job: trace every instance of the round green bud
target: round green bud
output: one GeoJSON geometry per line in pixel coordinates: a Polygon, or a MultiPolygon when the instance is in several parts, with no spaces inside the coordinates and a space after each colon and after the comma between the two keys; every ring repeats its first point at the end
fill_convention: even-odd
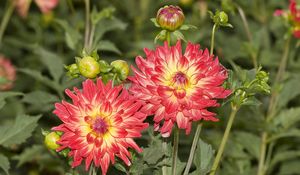
{"type": "Polygon", "coordinates": [[[122,60],[116,60],[112,62],[111,61],[111,66],[113,67],[115,72],[118,73],[118,76],[120,80],[124,80],[128,77],[129,73],[129,67],[126,61],[122,60]]]}
{"type": "Polygon", "coordinates": [[[92,57],[90,55],[79,60],[78,65],[80,74],[85,77],[88,78],[93,79],[91,78],[96,78],[97,76],[100,72],[100,64],[92,57]]]}
{"type": "Polygon", "coordinates": [[[44,142],[47,148],[51,150],[55,150],[60,147],[60,146],[61,145],[57,144],[57,141],[61,140],[60,139],[59,133],[58,135],[56,132],[51,132],[45,136],[45,138],[44,142]]]}
{"type": "Polygon", "coordinates": [[[165,6],[159,9],[157,13],[156,19],[157,23],[161,26],[161,28],[165,29],[169,31],[174,31],[181,27],[184,21],[185,17],[183,12],[181,8],[177,6],[169,5],[171,6],[165,6]]]}
{"type": "Polygon", "coordinates": [[[228,15],[223,11],[222,10],[219,14],[219,20],[221,24],[227,24],[228,20],[228,15]]]}

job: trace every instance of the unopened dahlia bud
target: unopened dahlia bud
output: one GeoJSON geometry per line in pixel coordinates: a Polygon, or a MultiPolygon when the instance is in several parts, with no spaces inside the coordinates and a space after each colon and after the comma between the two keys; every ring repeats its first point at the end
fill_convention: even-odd
{"type": "Polygon", "coordinates": [[[58,143],[57,145],[57,141],[60,140],[60,135],[56,132],[51,132],[45,136],[45,138],[44,142],[47,148],[51,150],[55,150],[61,146],[58,143]]]}
{"type": "Polygon", "coordinates": [[[111,65],[114,69],[115,72],[117,73],[120,80],[124,80],[128,77],[129,71],[129,67],[126,61],[122,60],[116,60],[112,62],[111,65]]]}
{"type": "Polygon", "coordinates": [[[219,14],[219,20],[221,24],[226,24],[228,21],[228,15],[223,11],[222,10],[219,14]]]}
{"type": "Polygon", "coordinates": [[[9,59],[7,59],[4,57],[0,55],[0,91],[3,90],[8,90],[12,88],[13,86],[13,82],[15,81],[16,77],[16,70],[14,66],[12,64],[9,59]]]}
{"type": "Polygon", "coordinates": [[[70,66],[66,66],[64,67],[68,70],[67,75],[72,78],[76,78],[79,77],[80,74],[77,64],[73,63],[75,64],[68,65],[70,66]]]}
{"type": "Polygon", "coordinates": [[[90,56],[87,56],[83,58],[78,60],[78,66],[80,74],[85,77],[88,78],[93,79],[91,78],[96,78],[97,76],[100,72],[100,65],[95,58],[94,58],[90,56]]]}
{"type": "Polygon", "coordinates": [[[185,18],[184,14],[181,8],[177,6],[169,5],[171,6],[165,6],[159,9],[159,10],[157,13],[156,19],[157,23],[161,26],[161,28],[171,31],[174,31],[182,26],[183,23],[185,18]]]}

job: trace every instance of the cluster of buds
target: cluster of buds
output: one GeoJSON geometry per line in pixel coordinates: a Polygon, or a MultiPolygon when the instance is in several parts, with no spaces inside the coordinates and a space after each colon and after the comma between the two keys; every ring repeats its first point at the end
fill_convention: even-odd
{"type": "Polygon", "coordinates": [[[161,30],[157,35],[155,38],[155,43],[158,39],[163,41],[168,39],[166,38],[171,35],[170,34],[174,35],[177,40],[185,40],[184,35],[179,31],[182,30],[194,29],[197,27],[190,25],[188,25],[184,24],[185,17],[183,12],[181,8],[177,6],[170,5],[166,5],[158,10],[156,17],[157,18],[152,18],[151,20],[154,24],[156,27],[161,28],[161,30]]]}
{"type": "Polygon", "coordinates": [[[76,62],[70,65],[64,67],[68,70],[67,75],[72,78],[77,78],[81,76],[82,76],[89,79],[94,79],[98,77],[101,77],[104,82],[108,82],[109,80],[113,80],[115,84],[119,84],[127,78],[129,74],[129,67],[126,61],[122,60],[118,60],[114,61],[109,64],[105,61],[100,59],[100,58],[97,53],[98,52],[93,52],[92,55],[87,55],[84,51],[83,53],[83,57],[77,57],[75,58],[76,62]]]}
{"type": "Polygon", "coordinates": [[[267,72],[263,71],[261,67],[260,67],[256,70],[252,70],[248,71],[240,69],[238,66],[234,65],[235,73],[239,75],[238,79],[234,80],[233,81],[233,77],[230,76],[228,80],[232,89],[235,89],[231,100],[233,105],[239,107],[242,105],[245,105],[258,104],[254,96],[260,93],[265,94],[269,94],[270,92],[270,86],[268,85],[269,75],[267,72]]]}
{"type": "Polygon", "coordinates": [[[293,35],[296,38],[300,38],[300,11],[299,4],[298,6],[296,0],[290,0],[289,9],[290,10],[277,10],[274,12],[274,16],[280,16],[284,18],[288,23],[289,28],[290,26],[290,31],[293,35]]]}

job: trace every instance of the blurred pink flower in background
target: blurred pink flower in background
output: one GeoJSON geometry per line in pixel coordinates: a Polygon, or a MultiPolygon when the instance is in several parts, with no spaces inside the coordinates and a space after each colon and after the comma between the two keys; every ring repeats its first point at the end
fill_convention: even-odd
{"type": "MultiPolygon", "coordinates": [[[[43,13],[48,13],[58,5],[59,0],[34,0],[34,1],[42,12],[43,13]]],[[[21,17],[26,18],[28,13],[29,8],[32,1],[33,0],[15,0],[15,4],[17,11],[21,17]]]]}
{"type": "Polygon", "coordinates": [[[12,88],[13,86],[13,82],[16,78],[16,72],[15,68],[10,61],[10,60],[1,55],[0,56],[0,90],[8,90],[12,88]]]}

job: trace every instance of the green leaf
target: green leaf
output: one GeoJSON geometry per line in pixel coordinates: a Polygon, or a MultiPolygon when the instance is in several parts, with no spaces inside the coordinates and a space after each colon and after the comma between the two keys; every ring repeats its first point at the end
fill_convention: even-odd
{"type": "Polygon", "coordinates": [[[234,135],[233,139],[234,139],[240,144],[254,157],[258,159],[259,159],[260,152],[261,138],[251,133],[247,132],[239,131],[241,132],[236,132],[232,135],[234,135]]]}
{"type": "Polygon", "coordinates": [[[96,12],[98,11],[94,8],[91,15],[91,20],[93,25],[95,25],[101,20],[105,18],[109,18],[112,17],[113,13],[115,12],[115,8],[113,7],[105,7],[107,8],[103,8],[100,12],[96,12]]]}
{"type": "Polygon", "coordinates": [[[294,160],[296,161],[283,162],[280,167],[279,174],[280,175],[295,175],[299,173],[299,170],[300,160],[294,160]]]}
{"type": "Polygon", "coordinates": [[[115,163],[114,166],[116,169],[122,172],[125,172],[126,174],[127,171],[125,167],[123,167],[125,166],[120,163],[115,163]]]}
{"type": "Polygon", "coordinates": [[[55,90],[60,91],[61,91],[61,88],[59,84],[58,83],[51,80],[47,77],[44,76],[39,72],[38,71],[25,68],[20,68],[22,69],[17,69],[21,72],[28,75],[37,80],[43,83],[49,87],[55,90]]]}
{"type": "MultiPolygon", "coordinates": [[[[181,162],[180,159],[177,158],[176,173],[176,175],[182,175],[182,173],[184,169],[186,164],[185,162],[181,162]]],[[[172,168],[173,167],[170,166],[166,167],[166,174],[172,174],[172,168]]],[[[172,159],[169,159],[169,164],[172,164],[172,159]]]]}
{"type": "Polygon", "coordinates": [[[165,40],[166,38],[167,31],[165,30],[161,30],[156,36],[154,40],[154,43],[157,43],[158,40],[165,40]]]}
{"type": "Polygon", "coordinates": [[[23,102],[28,103],[34,105],[44,105],[55,102],[59,101],[59,98],[56,96],[49,93],[45,91],[41,91],[37,90],[39,91],[34,91],[27,94],[26,94],[22,100],[23,102]]]}
{"type": "Polygon", "coordinates": [[[300,78],[297,76],[294,77],[283,84],[283,87],[279,95],[278,99],[281,99],[279,100],[278,101],[278,107],[281,107],[279,108],[286,106],[288,102],[300,94],[300,88],[294,88],[296,87],[300,87],[300,78]]]}
{"type": "Polygon", "coordinates": [[[153,24],[157,27],[160,28],[160,26],[157,22],[156,18],[151,18],[150,21],[154,23],[153,24]]]}
{"type": "Polygon", "coordinates": [[[185,24],[181,26],[180,29],[181,30],[186,30],[193,29],[197,29],[197,27],[193,25],[185,24]]]}
{"type": "Polygon", "coordinates": [[[268,140],[268,142],[276,140],[281,138],[290,137],[300,137],[300,129],[297,129],[293,128],[291,129],[290,129],[286,131],[282,131],[276,134],[271,135],[271,136],[268,140]]]}
{"type": "Polygon", "coordinates": [[[9,175],[9,171],[8,170],[10,169],[10,165],[9,161],[7,157],[1,154],[0,155],[0,168],[3,169],[6,174],[9,175]]]}
{"type": "Polygon", "coordinates": [[[125,30],[127,26],[127,24],[118,19],[113,17],[114,18],[108,19],[104,19],[99,22],[95,30],[95,43],[99,43],[100,40],[106,32],[118,29],[123,30],[125,30]]]}
{"type": "Polygon", "coordinates": [[[175,36],[177,40],[182,40],[186,42],[187,42],[183,34],[178,30],[175,31],[171,34],[175,34],[173,35],[175,36]]]}
{"type": "Polygon", "coordinates": [[[276,153],[271,161],[270,166],[270,170],[272,170],[275,166],[277,164],[281,162],[282,162],[293,159],[299,157],[300,157],[300,151],[296,151],[292,150],[293,151],[281,151],[276,153]]]}
{"type": "Polygon", "coordinates": [[[121,51],[117,48],[115,44],[110,41],[106,40],[102,40],[100,41],[99,41],[96,49],[98,49],[104,51],[110,51],[118,54],[121,55],[121,51]]]}
{"type": "Polygon", "coordinates": [[[102,60],[99,61],[100,68],[100,72],[104,73],[108,73],[113,67],[109,65],[106,61],[102,60]]]}
{"type": "Polygon", "coordinates": [[[143,151],[143,160],[149,164],[156,164],[160,158],[161,159],[164,155],[164,153],[161,147],[158,147],[158,145],[151,145],[147,148],[144,148],[143,151]]]}
{"type": "Polygon", "coordinates": [[[51,75],[54,79],[57,83],[64,72],[63,64],[62,59],[61,57],[54,53],[46,50],[42,48],[39,47],[34,50],[35,54],[37,54],[41,60],[43,64],[47,67],[51,75]]]}
{"type": "Polygon", "coordinates": [[[24,94],[20,92],[16,92],[11,91],[7,92],[0,92],[0,108],[1,110],[6,103],[5,99],[9,97],[16,96],[21,96],[24,94]]]}
{"type": "Polygon", "coordinates": [[[65,31],[65,40],[67,44],[67,45],[70,49],[75,50],[77,45],[81,39],[81,35],[75,28],[70,25],[67,21],[61,20],[56,19],[55,22],[57,22],[65,31]]]}
{"type": "Polygon", "coordinates": [[[25,163],[30,162],[36,159],[36,157],[42,155],[42,153],[46,151],[45,147],[41,145],[32,145],[34,146],[25,149],[22,153],[17,155],[12,158],[19,161],[18,162],[17,167],[19,167],[23,165],[25,163]]]}
{"type": "Polygon", "coordinates": [[[275,116],[270,124],[272,125],[268,127],[271,128],[276,128],[280,130],[285,130],[291,127],[296,124],[296,123],[300,121],[300,107],[296,107],[298,108],[291,108],[286,110],[282,110],[279,114],[278,116],[275,116]]]}
{"type": "Polygon", "coordinates": [[[14,144],[19,144],[23,143],[26,139],[30,137],[32,132],[34,131],[37,125],[37,121],[41,118],[41,115],[36,116],[32,117],[24,114],[22,115],[18,115],[13,124],[9,125],[1,126],[0,129],[0,145],[2,145],[6,147],[8,147],[14,144]]]}
{"type": "Polygon", "coordinates": [[[197,148],[196,149],[194,157],[194,163],[197,169],[196,170],[194,173],[199,174],[205,174],[209,172],[212,165],[213,160],[214,156],[214,151],[211,145],[206,143],[200,139],[199,139],[197,148]]]}

